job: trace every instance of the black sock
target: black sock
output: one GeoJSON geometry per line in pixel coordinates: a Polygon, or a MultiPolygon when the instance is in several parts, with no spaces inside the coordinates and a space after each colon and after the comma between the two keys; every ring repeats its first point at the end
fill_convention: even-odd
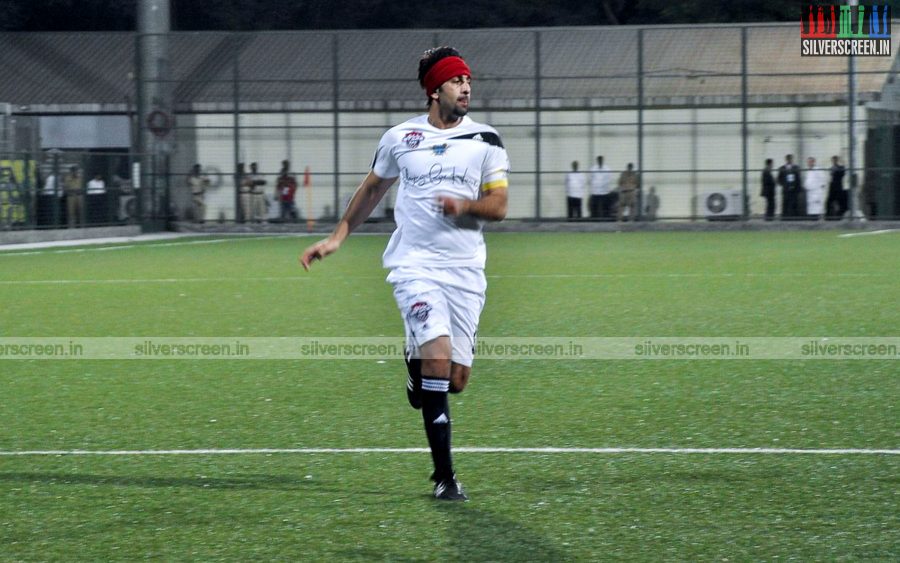
{"type": "Polygon", "coordinates": [[[404,357],[408,371],[407,388],[407,396],[409,404],[416,409],[422,408],[421,389],[421,367],[422,361],[418,358],[411,358],[409,352],[404,357]]]}
{"type": "Polygon", "coordinates": [[[453,474],[450,445],[451,439],[451,428],[448,397],[449,380],[423,376],[422,383],[422,412],[425,429],[431,451],[435,469],[435,480],[439,481],[443,479],[450,478],[453,474]]]}

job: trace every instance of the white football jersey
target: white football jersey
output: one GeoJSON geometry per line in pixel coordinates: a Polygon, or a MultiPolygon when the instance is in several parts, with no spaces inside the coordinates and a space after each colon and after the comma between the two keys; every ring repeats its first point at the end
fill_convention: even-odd
{"type": "Polygon", "coordinates": [[[508,187],[509,159],[496,130],[465,117],[458,126],[448,129],[439,129],[428,124],[427,115],[421,115],[392,128],[383,135],[374,159],[373,173],[381,178],[400,178],[394,213],[397,226],[383,255],[383,266],[390,269],[410,266],[455,267],[459,266],[484,268],[486,255],[482,229],[484,221],[470,216],[456,218],[445,216],[437,202],[437,197],[443,195],[462,199],[477,200],[482,191],[508,187]]]}

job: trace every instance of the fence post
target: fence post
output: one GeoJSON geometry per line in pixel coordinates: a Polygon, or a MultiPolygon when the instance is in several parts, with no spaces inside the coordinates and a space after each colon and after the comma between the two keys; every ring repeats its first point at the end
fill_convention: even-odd
{"type": "Polygon", "coordinates": [[[539,220],[542,216],[541,209],[542,186],[541,165],[541,138],[542,134],[541,123],[541,98],[542,94],[541,89],[541,52],[540,31],[534,31],[535,53],[535,158],[535,218],[539,220]]]}
{"type": "MultiPolygon", "coordinates": [[[[849,174],[849,201],[850,221],[856,220],[858,209],[858,205],[856,191],[856,178],[855,145],[856,141],[855,126],[856,89],[855,80],[855,55],[848,55],[848,107],[848,162],[847,171],[849,174]]],[[[858,6],[858,0],[850,0],[850,6],[858,6]]],[[[858,30],[862,33],[862,28],[858,30]]],[[[852,28],[847,31],[853,31],[852,28]]]]}
{"type": "Polygon", "coordinates": [[[637,216],[638,220],[643,220],[643,208],[644,168],[643,153],[644,145],[643,141],[644,133],[644,87],[643,83],[644,67],[643,49],[644,29],[637,29],[637,100],[638,128],[637,132],[638,148],[637,168],[638,174],[638,190],[637,199],[638,211],[637,216]]]}
{"type": "Polygon", "coordinates": [[[748,78],[747,73],[748,69],[747,58],[747,27],[741,27],[741,126],[742,148],[742,190],[743,212],[743,219],[748,220],[750,216],[749,211],[749,197],[748,190],[749,186],[748,165],[748,118],[747,114],[748,106],[748,78]]]}
{"type": "Polygon", "coordinates": [[[332,39],[333,77],[333,138],[334,181],[333,196],[334,214],[335,222],[340,221],[341,214],[339,205],[340,173],[340,141],[339,136],[340,132],[339,117],[339,85],[340,81],[339,72],[339,36],[338,32],[334,32],[332,39]]]}
{"type": "Polygon", "coordinates": [[[234,194],[234,220],[235,224],[247,219],[241,216],[240,195],[240,185],[242,180],[239,169],[238,164],[241,160],[240,155],[240,111],[239,107],[240,95],[239,61],[240,49],[234,51],[232,69],[233,83],[232,87],[233,95],[233,151],[234,179],[233,185],[234,194]]]}
{"type": "Polygon", "coordinates": [[[60,223],[60,217],[61,213],[60,204],[60,183],[59,154],[59,150],[53,150],[52,170],[53,178],[53,187],[52,220],[53,227],[58,227],[60,223]]]}

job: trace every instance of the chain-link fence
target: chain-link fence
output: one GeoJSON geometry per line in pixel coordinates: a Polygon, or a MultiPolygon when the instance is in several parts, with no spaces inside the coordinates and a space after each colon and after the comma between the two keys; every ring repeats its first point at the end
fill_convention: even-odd
{"type": "MultiPolygon", "coordinates": [[[[415,79],[418,58],[425,49],[445,43],[459,48],[475,74],[471,117],[497,127],[512,160],[509,218],[544,220],[568,217],[566,179],[576,161],[583,181],[581,217],[613,221],[622,206],[623,219],[742,219],[763,217],[767,209],[761,183],[766,159],[773,159],[775,217],[794,218],[846,214],[853,205],[871,217],[900,217],[900,165],[896,47],[891,57],[856,57],[852,67],[847,57],[801,57],[798,24],[758,25],[586,28],[229,33],[212,32],[141,36],[125,34],[31,37],[26,48],[0,40],[23,65],[49,55],[53,62],[35,70],[35,76],[64,77],[72,88],[32,90],[33,103],[53,103],[60,114],[93,100],[95,110],[133,116],[135,152],[160,155],[154,164],[143,162],[141,183],[165,184],[169,197],[162,214],[169,218],[212,221],[259,220],[274,221],[335,220],[369,168],[376,145],[383,131],[425,110],[425,98],[415,79]],[[828,208],[819,213],[805,205],[805,181],[814,177],[824,182],[828,208]],[[297,214],[283,210],[284,183],[279,181],[284,160],[297,187],[292,196],[297,214]],[[633,206],[618,187],[630,162],[638,176],[633,206]],[[789,153],[801,168],[795,183],[787,182],[778,169],[789,153]],[[79,76],[63,64],[68,56],[84,59],[79,76]],[[590,170],[602,155],[608,186],[590,170]],[[141,63],[138,54],[149,44],[159,58],[141,63]],[[806,173],[807,157],[814,157],[817,174],[806,173]],[[258,165],[250,186],[247,181],[252,162],[258,165]],[[202,205],[197,205],[197,185],[202,186],[202,205]]],[[[393,193],[375,216],[389,219],[393,193]]]]}
{"type": "Polygon", "coordinates": [[[136,224],[158,229],[176,217],[169,203],[168,176],[162,175],[157,177],[143,176],[148,183],[141,190],[138,157],[126,150],[119,152],[63,150],[48,150],[35,153],[27,152],[0,153],[0,230],[100,227],[136,224]]]}

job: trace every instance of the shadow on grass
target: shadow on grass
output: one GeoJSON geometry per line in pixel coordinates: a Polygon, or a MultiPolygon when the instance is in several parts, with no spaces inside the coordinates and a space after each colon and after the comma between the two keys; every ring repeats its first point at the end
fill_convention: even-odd
{"type": "Polygon", "coordinates": [[[569,559],[565,553],[554,547],[549,539],[515,521],[472,507],[467,503],[456,503],[444,502],[435,504],[435,511],[441,516],[452,536],[452,547],[456,552],[459,561],[560,561],[569,559]]]}

